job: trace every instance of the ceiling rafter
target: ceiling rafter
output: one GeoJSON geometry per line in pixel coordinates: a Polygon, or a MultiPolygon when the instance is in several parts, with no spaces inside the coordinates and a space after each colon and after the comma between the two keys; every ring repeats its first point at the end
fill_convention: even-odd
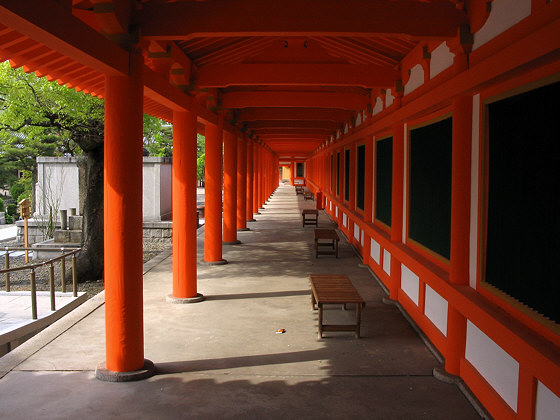
{"type": "Polygon", "coordinates": [[[347,0],[343,3],[336,0],[285,0],[281,2],[263,2],[259,0],[230,0],[226,2],[178,2],[162,4],[144,4],[143,8],[134,12],[134,22],[140,26],[144,37],[151,39],[189,39],[202,36],[211,37],[234,36],[285,36],[289,34],[297,36],[329,35],[338,36],[406,35],[412,37],[448,38],[455,35],[457,27],[467,22],[466,13],[457,9],[454,4],[447,2],[430,3],[409,1],[395,2],[386,1],[366,2],[358,0],[347,0]]]}
{"type": "Polygon", "coordinates": [[[233,85],[251,86],[260,85],[275,85],[340,86],[383,87],[392,85],[401,75],[395,70],[379,66],[367,65],[333,64],[240,64],[236,65],[223,65],[207,66],[199,69],[197,77],[197,87],[225,87],[233,85]]]}
{"type": "Polygon", "coordinates": [[[364,109],[370,101],[369,95],[363,95],[354,93],[332,92],[308,91],[248,91],[235,91],[222,94],[222,108],[272,107],[284,107],[305,108],[314,107],[335,108],[349,110],[357,110],[364,109]]]}

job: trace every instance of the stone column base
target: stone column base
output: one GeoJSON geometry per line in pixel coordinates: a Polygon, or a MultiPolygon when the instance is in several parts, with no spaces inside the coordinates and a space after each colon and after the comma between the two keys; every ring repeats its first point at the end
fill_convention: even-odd
{"type": "Polygon", "coordinates": [[[105,362],[99,364],[95,371],[95,375],[96,379],[107,382],[128,382],[141,380],[149,378],[155,374],[155,365],[149,360],[144,358],[144,364],[142,368],[138,370],[127,372],[115,372],[107,369],[105,362]]]}

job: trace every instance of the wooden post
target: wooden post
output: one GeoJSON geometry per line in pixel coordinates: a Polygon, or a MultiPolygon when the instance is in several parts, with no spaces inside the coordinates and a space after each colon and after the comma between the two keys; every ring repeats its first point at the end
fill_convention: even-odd
{"type": "MultiPolygon", "coordinates": [[[[22,218],[23,216],[24,222],[24,247],[28,248],[29,244],[28,237],[28,219],[31,214],[31,201],[28,199],[23,199],[18,203],[20,207],[20,214],[22,218]]],[[[25,252],[25,263],[29,263],[29,251],[26,248],[25,252]]]]}
{"type": "Polygon", "coordinates": [[[142,232],[142,132],[143,114],[142,55],[131,53],[131,74],[124,76],[106,76],[105,108],[104,177],[104,240],[105,286],[106,369],[112,372],[128,372],[140,370],[144,365],[143,314],[142,232]]]}
{"type": "Polygon", "coordinates": [[[167,299],[175,302],[188,303],[200,300],[201,295],[197,293],[196,231],[197,227],[196,214],[196,170],[197,124],[196,113],[184,111],[174,111],[173,116],[174,131],[173,136],[173,173],[172,184],[173,228],[173,294],[167,299]]]}

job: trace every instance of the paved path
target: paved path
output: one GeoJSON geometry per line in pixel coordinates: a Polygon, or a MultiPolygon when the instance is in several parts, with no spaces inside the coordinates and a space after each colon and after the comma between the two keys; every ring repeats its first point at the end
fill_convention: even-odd
{"type": "Polygon", "coordinates": [[[17,234],[17,229],[16,225],[0,225],[0,241],[5,240],[11,239],[15,239],[15,238],[17,234]]]}
{"type": "MultiPolygon", "coordinates": [[[[165,298],[172,290],[172,262],[167,253],[151,264],[144,276],[144,356],[155,363],[158,374],[147,380],[130,383],[105,383],[94,379],[93,369],[105,358],[103,294],[92,299],[0,360],[0,411],[3,418],[96,419],[219,419],[223,418],[262,419],[362,418],[369,419],[475,419],[480,417],[457,387],[434,379],[432,369],[440,365],[395,306],[381,303],[385,294],[345,240],[341,240],[339,259],[327,256],[315,259],[313,249],[313,227],[301,227],[301,209],[314,207],[315,203],[296,196],[292,187],[280,187],[247,232],[239,232],[240,245],[224,246],[224,256],[230,264],[220,266],[198,265],[198,291],[207,297],[203,302],[183,305],[167,303],[165,298]],[[310,309],[309,273],[347,273],[367,303],[362,315],[362,339],[356,339],[352,333],[326,333],[323,339],[317,339],[317,312],[310,309]],[[284,334],[276,334],[277,329],[286,329],[284,334]]],[[[353,313],[336,307],[326,311],[326,318],[336,322],[353,313]]],[[[204,235],[201,227],[198,236],[198,258],[202,260],[204,235]]],[[[322,210],[319,217],[319,227],[334,227],[322,210]]]]}
{"type": "MultiPolygon", "coordinates": [[[[31,301],[30,292],[21,292],[16,291],[12,292],[0,292],[0,336],[26,324],[32,322],[31,301]]],[[[37,292],[37,312],[38,320],[52,314],[50,304],[50,296],[49,292],[37,292]]],[[[75,299],[70,291],[66,293],[58,292],[55,295],[55,308],[60,309],[75,299]]]]}

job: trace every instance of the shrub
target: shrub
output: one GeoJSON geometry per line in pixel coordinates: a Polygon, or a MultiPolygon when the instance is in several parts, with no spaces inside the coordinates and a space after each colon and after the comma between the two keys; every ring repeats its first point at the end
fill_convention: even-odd
{"type": "Polygon", "coordinates": [[[7,207],[7,215],[14,216],[16,216],[18,212],[17,205],[18,204],[8,204],[7,207]]]}
{"type": "Polygon", "coordinates": [[[15,201],[23,192],[24,194],[25,187],[23,183],[18,180],[10,187],[10,192],[11,198],[12,196],[15,201]]]}
{"type": "Polygon", "coordinates": [[[5,208],[4,206],[4,202],[2,198],[0,198],[0,212],[3,212],[5,208]]]}
{"type": "Polygon", "coordinates": [[[6,224],[10,224],[14,223],[13,217],[11,215],[7,214],[5,214],[5,218],[6,224]]]}

